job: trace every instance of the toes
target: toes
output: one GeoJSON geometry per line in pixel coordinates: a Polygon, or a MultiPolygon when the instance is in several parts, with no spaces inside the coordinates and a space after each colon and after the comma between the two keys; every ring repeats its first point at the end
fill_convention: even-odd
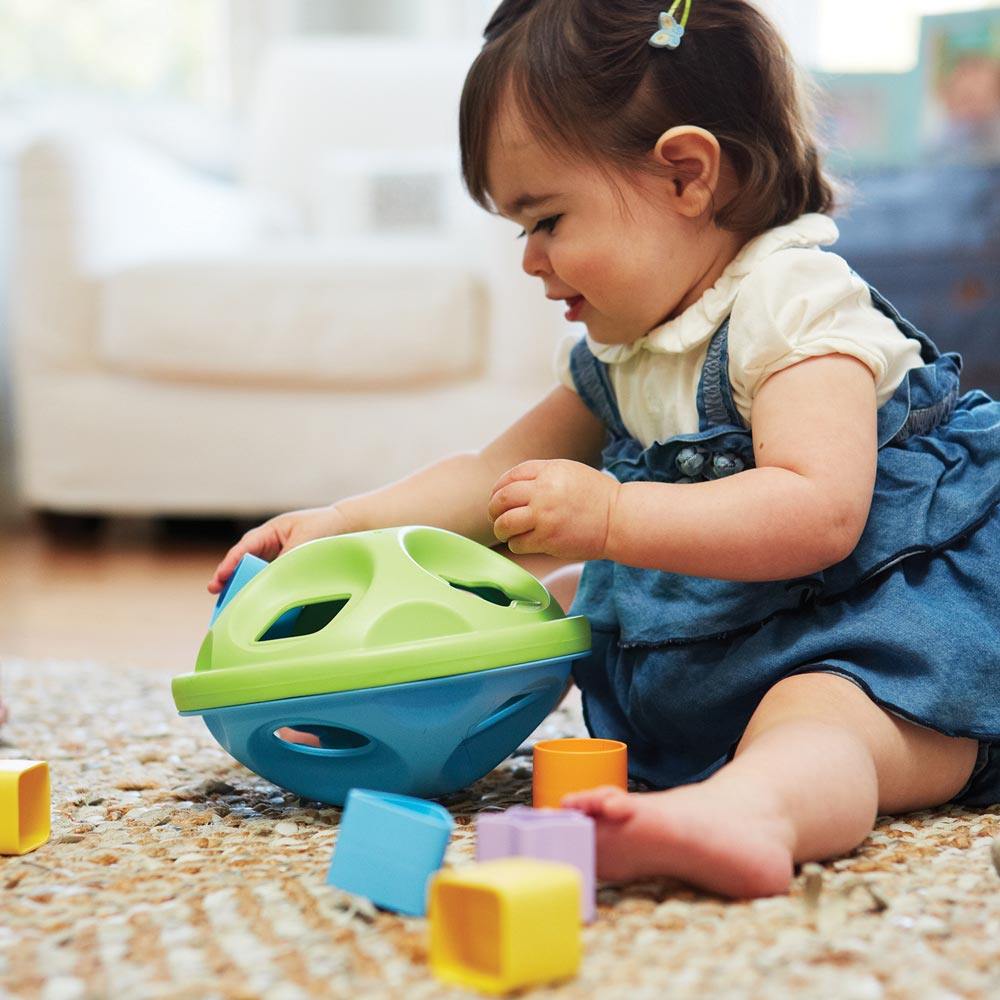
{"type": "Polygon", "coordinates": [[[616,786],[602,786],[597,788],[571,794],[564,797],[561,803],[562,807],[579,810],[595,818],[605,818],[609,819],[626,818],[631,814],[631,808],[625,808],[621,803],[628,800],[628,794],[616,786]]]}
{"type": "Polygon", "coordinates": [[[615,822],[623,822],[632,818],[636,813],[638,806],[636,794],[629,794],[620,789],[615,789],[616,794],[609,795],[604,804],[604,815],[606,819],[615,822]]]}
{"type": "Polygon", "coordinates": [[[319,737],[311,733],[303,732],[287,727],[283,727],[275,731],[275,735],[280,739],[286,742],[318,748],[321,748],[322,744],[319,737]]]}

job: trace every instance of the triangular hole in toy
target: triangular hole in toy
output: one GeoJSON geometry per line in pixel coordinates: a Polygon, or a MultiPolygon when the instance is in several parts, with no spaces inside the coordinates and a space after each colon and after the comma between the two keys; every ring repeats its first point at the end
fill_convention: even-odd
{"type": "Polygon", "coordinates": [[[515,603],[526,605],[538,606],[538,602],[531,598],[517,595],[512,596],[497,587],[488,585],[476,585],[460,583],[453,580],[446,580],[452,587],[472,594],[490,603],[504,607],[508,607],[515,603]]]}
{"type": "Polygon", "coordinates": [[[347,604],[351,597],[344,597],[297,607],[288,610],[273,621],[257,640],[261,642],[312,634],[318,632],[331,622],[347,604]]]}

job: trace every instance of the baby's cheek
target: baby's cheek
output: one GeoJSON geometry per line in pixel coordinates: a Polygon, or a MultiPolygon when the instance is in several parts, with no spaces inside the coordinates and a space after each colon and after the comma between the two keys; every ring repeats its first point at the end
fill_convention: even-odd
{"type": "Polygon", "coordinates": [[[607,282],[610,273],[614,268],[614,259],[600,247],[589,245],[585,247],[578,246],[566,249],[557,260],[554,256],[553,263],[558,274],[569,284],[587,297],[589,302],[597,298],[603,285],[607,282]]]}

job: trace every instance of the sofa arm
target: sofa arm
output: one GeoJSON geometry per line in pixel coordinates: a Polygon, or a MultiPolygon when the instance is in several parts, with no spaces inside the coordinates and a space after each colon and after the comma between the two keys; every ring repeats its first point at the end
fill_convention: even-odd
{"type": "Polygon", "coordinates": [[[83,135],[67,132],[38,139],[22,150],[16,165],[16,212],[13,262],[15,333],[19,351],[50,362],[79,364],[91,356],[96,319],[96,282],[105,274],[150,260],[227,252],[260,238],[264,213],[261,203],[220,181],[202,177],[137,142],[116,134],[83,135]]]}

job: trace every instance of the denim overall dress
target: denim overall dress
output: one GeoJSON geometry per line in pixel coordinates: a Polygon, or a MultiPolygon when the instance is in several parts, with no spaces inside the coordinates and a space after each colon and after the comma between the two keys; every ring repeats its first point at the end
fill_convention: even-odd
{"type": "MultiPolygon", "coordinates": [[[[878,413],[878,470],[869,518],[861,540],[848,558],[806,578],[748,583],[688,576],[600,561],[586,563],[570,614],[586,614],[593,630],[592,653],[574,668],[590,733],[629,744],[631,776],[657,789],[703,779],[727,762],[764,693],[781,679],[802,672],[831,672],[849,678],[887,711],[946,734],[979,739],[981,749],[973,777],[957,799],[967,803],[1000,802],[1000,405],[979,390],[959,395],[960,356],[943,354],[872,288],[873,304],[907,336],[920,341],[923,366],[912,369],[878,413]]],[[[690,483],[735,474],[754,465],[752,435],[735,406],[728,371],[728,319],[710,340],[697,394],[699,431],[644,446],[624,427],[607,369],[582,340],[571,350],[570,370],[580,397],[608,428],[603,467],[620,482],[690,483]]]]}

